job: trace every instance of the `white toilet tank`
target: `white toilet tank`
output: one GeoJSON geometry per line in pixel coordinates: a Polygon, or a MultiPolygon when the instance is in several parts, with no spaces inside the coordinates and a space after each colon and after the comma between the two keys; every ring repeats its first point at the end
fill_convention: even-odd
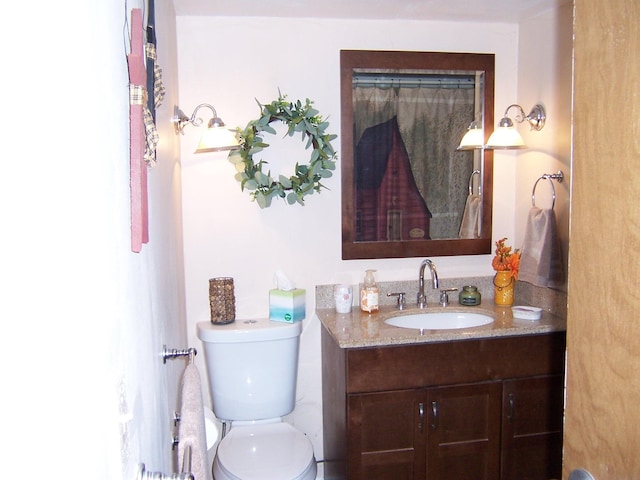
{"type": "Polygon", "coordinates": [[[266,319],[237,321],[226,325],[215,325],[210,322],[201,322],[197,324],[197,336],[202,341],[213,409],[216,417],[223,420],[242,421],[268,419],[283,416],[294,410],[295,400],[299,341],[301,330],[301,322],[291,323],[277,322],[266,319]]]}

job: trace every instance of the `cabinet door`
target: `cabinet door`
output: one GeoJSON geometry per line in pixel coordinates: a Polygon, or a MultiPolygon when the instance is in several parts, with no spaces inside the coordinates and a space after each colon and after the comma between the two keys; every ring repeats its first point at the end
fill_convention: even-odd
{"type": "Polygon", "coordinates": [[[353,480],[361,479],[372,480],[424,480],[424,453],[425,443],[424,392],[415,390],[352,395],[348,397],[349,446],[348,479],[353,480]]]}
{"type": "Polygon", "coordinates": [[[564,388],[562,375],[547,376],[504,381],[503,402],[502,480],[546,480],[554,478],[561,478],[562,456],[562,437],[564,388]]]}
{"type": "Polygon", "coordinates": [[[427,389],[428,431],[427,462],[427,480],[495,480],[499,479],[500,457],[500,423],[502,382],[484,383],[427,389]]]}

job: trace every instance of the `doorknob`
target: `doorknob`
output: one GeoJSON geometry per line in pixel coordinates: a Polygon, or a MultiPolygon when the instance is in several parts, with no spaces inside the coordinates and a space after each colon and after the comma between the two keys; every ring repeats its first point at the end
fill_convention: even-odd
{"type": "Polygon", "coordinates": [[[581,469],[575,469],[570,473],[569,480],[595,480],[595,479],[588,471],[581,469]]]}

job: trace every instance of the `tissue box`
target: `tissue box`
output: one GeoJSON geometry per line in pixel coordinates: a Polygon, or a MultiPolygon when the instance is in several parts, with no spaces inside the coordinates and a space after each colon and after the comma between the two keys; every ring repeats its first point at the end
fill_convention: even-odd
{"type": "Polygon", "coordinates": [[[269,290],[269,316],[270,320],[291,323],[305,319],[305,296],[306,294],[304,289],[295,289],[287,291],[276,289],[269,290]]]}

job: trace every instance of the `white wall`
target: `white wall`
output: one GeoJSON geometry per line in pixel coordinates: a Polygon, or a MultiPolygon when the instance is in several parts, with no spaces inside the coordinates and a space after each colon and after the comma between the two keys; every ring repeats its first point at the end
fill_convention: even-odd
{"type": "Polygon", "coordinates": [[[139,461],[154,469],[172,472],[170,413],[176,408],[178,365],[163,366],[159,356],[163,344],[186,346],[179,166],[177,144],[170,126],[170,107],[176,94],[175,24],[170,0],[159,1],[160,61],[164,64],[169,104],[158,111],[161,138],[159,164],[149,175],[150,241],[139,255],[130,251],[128,78],[125,45],[129,44],[125,14],[142,1],[116,2],[109,0],[54,2],[40,0],[12,3],[5,5],[0,39],[3,46],[3,100],[0,190],[0,219],[2,355],[4,461],[0,471],[3,478],[133,479],[139,461]]]}
{"type": "MultiPolygon", "coordinates": [[[[567,268],[569,223],[569,195],[571,182],[572,60],[573,36],[573,8],[571,0],[564,0],[558,9],[535,16],[520,24],[518,83],[518,101],[527,113],[534,104],[540,103],[546,108],[547,118],[545,127],[540,132],[532,131],[524,125],[519,129],[530,148],[518,154],[516,182],[518,193],[515,204],[516,245],[521,245],[524,239],[527,216],[532,204],[531,198],[533,186],[538,178],[545,173],[555,173],[561,169],[566,176],[562,183],[552,181],[557,195],[554,208],[564,256],[565,269],[567,268]]],[[[545,179],[538,183],[535,194],[537,207],[546,208],[551,207],[553,191],[545,179]]]]}
{"type": "MultiPolygon", "coordinates": [[[[287,205],[277,200],[269,209],[261,210],[233,178],[235,172],[224,153],[193,155],[200,131],[190,126],[182,140],[185,264],[188,332],[191,345],[201,345],[195,334],[195,323],[209,320],[208,279],[217,276],[235,277],[237,318],[264,317],[268,315],[268,295],[274,271],[281,268],[302,288],[307,289],[307,314],[302,335],[297,406],[291,421],[311,437],[318,460],[322,458],[321,405],[320,325],[314,314],[314,285],[340,282],[356,283],[362,280],[365,268],[377,268],[379,281],[416,279],[420,259],[399,259],[342,261],[340,239],[340,173],[325,182],[330,190],[308,197],[305,207],[287,205]]],[[[177,17],[181,108],[190,112],[200,102],[212,103],[228,126],[243,126],[260,114],[256,102],[269,103],[278,96],[278,89],[292,100],[310,98],[330,124],[329,132],[340,134],[339,49],[386,49],[436,51],[496,52],[496,83],[495,102],[499,111],[517,96],[517,25],[491,24],[259,18],[217,18],[177,17]]],[[[494,235],[514,236],[513,206],[515,194],[513,154],[496,152],[495,159],[494,235]]],[[[491,274],[490,255],[435,258],[441,278],[491,274]]],[[[281,170],[273,163],[272,170],[289,175],[290,164],[280,166],[281,170]]],[[[289,161],[308,162],[308,156],[289,161]]],[[[334,145],[340,154],[339,138],[334,145]]]]}

